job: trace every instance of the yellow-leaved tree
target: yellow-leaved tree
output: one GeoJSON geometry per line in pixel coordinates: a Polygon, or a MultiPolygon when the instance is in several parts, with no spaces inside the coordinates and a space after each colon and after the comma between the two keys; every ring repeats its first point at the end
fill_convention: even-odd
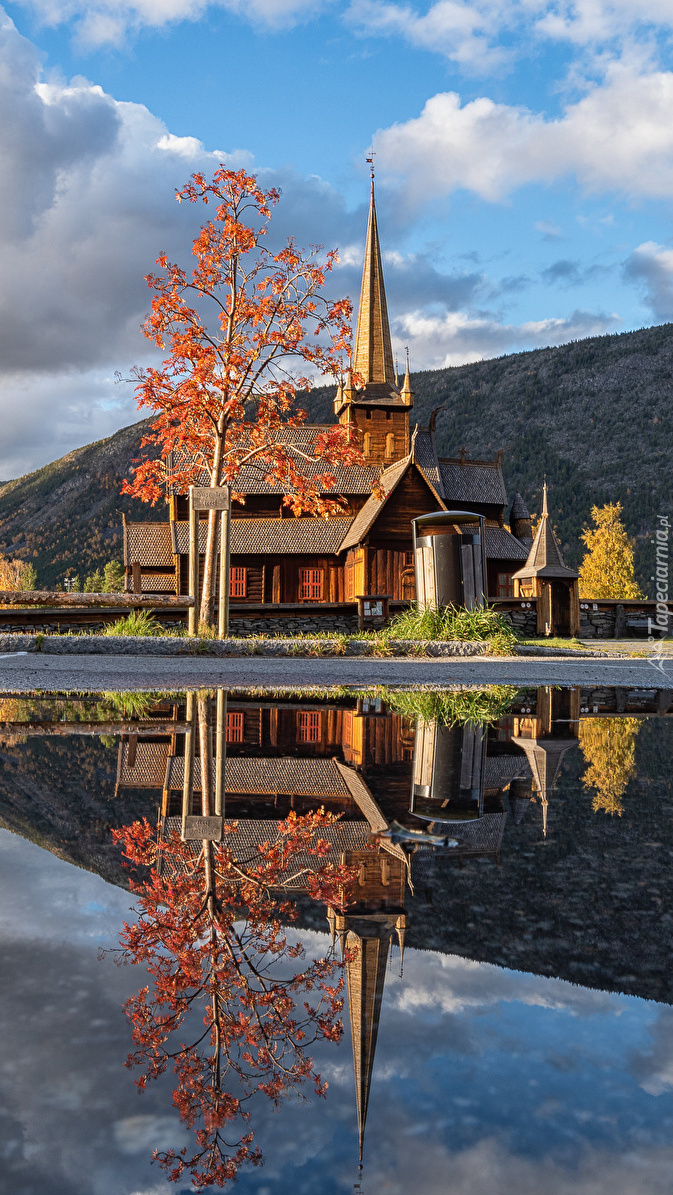
{"type": "Polygon", "coordinates": [[[623,809],[622,797],[629,781],[635,774],[635,740],[640,728],[640,720],[636,718],[583,718],[579,725],[579,741],[587,766],[582,782],[584,789],[595,789],[591,807],[595,812],[602,810],[613,815],[621,816],[623,809]]]}
{"type": "Polygon", "coordinates": [[[602,507],[594,506],[591,513],[595,526],[584,530],[582,537],[587,549],[579,571],[579,598],[600,599],[636,599],[644,596],[634,578],[634,551],[620,517],[622,509],[621,503],[609,503],[602,507]]]}

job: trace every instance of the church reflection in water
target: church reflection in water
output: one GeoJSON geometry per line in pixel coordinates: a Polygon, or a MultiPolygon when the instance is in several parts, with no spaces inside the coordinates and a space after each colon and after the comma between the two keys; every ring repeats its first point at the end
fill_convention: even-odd
{"type": "MultiPolygon", "coordinates": [[[[195,698],[155,707],[151,716],[173,722],[175,732],[155,734],[150,719],[119,741],[116,791],[146,787],[162,791],[158,835],[177,830],[199,852],[203,836],[219,837],[222,819],[238,821],[237,847],[248,859],[257,844],[274,838],[277,825],[292,809],[301,814],[322,807],[341,816],[324,834],[338,859],[356,870],[353,897],[346,911],[323,910],[334,942],[345,955],[361,1163],[386,971],[391,953],[398,949],[402,966],[409,896],[431,901],[435,870],[465,866],[466,859],[484,859],[500,867],[504,835],[516,835],[521,824],[538,823],[540,842],[547,836],[554,788],[566,755],[577,747],[580,719],[625,713],[625,694],[612,690],[589,691],[540,689],[515,694],[510,708],[492,723],[447,718],[441,703],[401,701],[352,697],[327,700],[265,700],[220,694],[207,697],[208,731],[198,734],[195,698]],[[203,776],[212,798],[203,818],[203,776]]],[[[670,707],[671,693],[637,696],[637,714],[662,713],[670,707]]]]}

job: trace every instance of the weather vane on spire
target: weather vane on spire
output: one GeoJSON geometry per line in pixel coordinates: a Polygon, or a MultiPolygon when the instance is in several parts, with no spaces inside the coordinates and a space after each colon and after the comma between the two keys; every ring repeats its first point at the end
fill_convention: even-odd
{"type": "Polygon", "coordinates": [[[374,166],[374,162],[375,152],[372,147],[369,151],[366,161],[370,167],[370,176],[373,180],[375,173],[374,166]]]}

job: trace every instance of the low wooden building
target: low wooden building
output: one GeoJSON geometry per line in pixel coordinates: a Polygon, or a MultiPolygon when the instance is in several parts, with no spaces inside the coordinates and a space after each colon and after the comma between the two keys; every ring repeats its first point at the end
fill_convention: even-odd
{"type": "MultiPolygon", "coordinates": [[[[489,597],[513,597],[512,576],[528,557],[530,521],[517,519],[523,530],[520,539],[504,525],[508,502],[499,457],[491,461],[438,457],[433,417],[428,428],[409,425],[414,402],[408,363],[401,387],[394,368],[372,179],[371,198],[360,301],[353,356],[353,371],[364,383],[355,387],[350,374],[338,389],[334,405],[336,420],[353,431],[366,463],[334,470],[338,484],[329,492],[341,500],[344,513],[334,518],[293,517],[283,505],[283,485],[266,483],[263,468],[251,463],[237,476],[235,487],[246,499],[232,507],[230,599],[235,603],[272,606],[352,602],[359,596],[387,594],[398,602],[415,598],[411,518],[442,509],[473,511],[484,516],[489,597]],[[379,480],[383,497],[373,497],[372,486],[379,480]]],[[[188,496],[175,493],[169,496],[169,524],[125,524],[124,553],[128,589],[150,592],[188,593],[188,496]]],[[[329,425],[305,425],[290,432],[310,458],[315,440],[329,425]]],[[[209,485],[205,472],[197,484],[209,485]]],[[[205,516],[201,523],[205,548],[205,516]]]]}

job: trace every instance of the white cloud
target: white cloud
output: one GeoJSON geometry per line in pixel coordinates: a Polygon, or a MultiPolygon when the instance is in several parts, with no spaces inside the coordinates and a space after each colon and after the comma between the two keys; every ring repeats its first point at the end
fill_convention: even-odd
{"type": "Polygon", "coordinates": [[[562,116],[552,120],[541,114],[481,97],[462,105],[456,92],[440,93],[428,100],[420,116],[377,132],[374,141],[380,167],[392,174],[403,176],[408,198],[417,204],[464,187],[489,201],[501,201],[517,188],[529,184],[550,184],[572,175],[589,192],[616,192],[639,197],[668,197],[673,189],[673,125],[669,119],[673,101],[673,73],[663,71],[640,74],[620,63],[611,64],[603,83],[596,85],[576,103],[568,104],[562,116]]]}
{"type": "Polygon", "coordinates": [[[486,316],[471,316],[463,312],[451,312],[441,315],[432,315],[421,311],[402,314],[394,323],[394,332],[409,345],[413,368],[442,368],[479,360],[529,348],[562,344],[574,339],[604,334],[615,329],[619,322],[619,315],[576,311],[566,318],[552,318],[524,322],[518,325],[507,324],[486,316]]]}
{"type": "Polygon", "coordinates": [[[438,0],[423,12],[410,4],[396,4],[386,0],[353,0],[347,15],[349,20],[367,34],[383,36],[399,35],[413,45],[444,55],[470,72],[488,73],[517,57],[535,53],[543,40],[561,41],[596,53],[605,50],[632,51],[635,45],[654,51],[653,39],[660,35],[666,36],[673,25],[673,0],[653,0],[645,6],[642,0],[476,0],[469,4],[459,0],[438,0]]]}
{"type": "MultiPolygon", "coordinates": [[[[439,0],[425,9],[383,0],[352,0],[345,14],[348,21],[371,36],[400,35],[413,45],[444,55],[469,72],[487,73],[513,60],[515,43],[517,56],[534,49],[539,38],[567,42],[580,47],[603,47],[649,40],[658,33],[666,34],[673,25],[673,0],[650,0],[645,11],[642,0],[473,0],[439,0]]],[[[318,15],[335,0],[116,0],[15,0],[47,26],[71,25],[79,42],[88,47],[122,43],[128,35],[149,28],[163,28],[185,21],[198,22],[210,9],[219,8],[251,22],[273,28],[284,28],[318,15]]]]}
{"type": "Polygon", "coordinates": [[[673,249],[650,241],[638,246],[625,262],[625,274],[627,278],[641,284],[645,290],[645,301],[657,318],[663,320],[673,319],[673,249]]]}
{"type": "Polygon", "coordinates": [[[154,1149],[164,1150],[174,1147],[177,1139],[184,1135],[184,1130],[177,1115],[173,1116],[143,1115],[139,1114],[134,1116],[127,1116],[116,1121],[112,1127],[115,1143],[123,1154],[131,1155],[143,1153],[150,1155],[154,1149]]]}
{"type": "Polygon", "coordinates": [[[673,24],[673,0],[647,0],[647,5],[641,0],[558,0],[554,4],[548,2],[530,5],[539,9],[536,24],[539,33],[551,38],[566,40],[582,45],[602,43],[617,39],[622,40],[637,33],[646,34],[653,31],[670,29],[673,24]]]}
{"type": "MultiPolygon", "coordinates": [[[[195,137],[176,137],[144,105],[118,101],[87,80],[42,80],[37,52],[0,9],[0,412],[3,424],[0,482],[41,465],[76,446],[109,434],[137,418],[131,387],[115,386],[111,377],[117,368],[126,376],[134,364],[149,360],[150,348],[139,329],[150,302],[145,277],[163,250],[174,260],[185,261],[202,213],[187,204],[177,205],[173,194],[197,167],[211,173],[217,161],[248,167],[252,156],[245,151],[208,152],[195,137]]],[[[319,180],[298,178],[286,170],[284,177],[263,175],[271,183],[284,185],[286,195],[273,220],[277,237],[295,233],[307,244],[324,241],[326,228],[338,233],[346,225],[342,197],[319,180]]]]}
{"type": "Polygon", "coordinates": [[[562,230],[558,225],[551,221],[546,221],[542,220],[535,223],[534,227],[536,231],[540,232],[544,240],[549,241],[556,241],[562,238],[562,230]]]}
{"type": "Polygon", "coordinates": [[[128,34],[146,28],[162,28],[183,21],[199,21],[211,7],[223,8],[248,20],[273,27],[286,27],[318,12],[323,6],[323,0],[222,0],[90,0],[16,0],[25,8],[29,10],[44,24],[50,26],[73,24],[78,40],[85,46],[92,47],[108,44],[121,44],[128,34]]]}
{"type": "Polygon", "coordinates": [[[377,0],[354,0],[346,15],[350,22],[369,34],[388,36],[397,33],[417,47],[441,53],[471,72],[475,70],[485,73],[499,67],[511,57],[511,51],[492,43],[493,36],[498,34],[507,8],[496,0],[479,3],[465,3],[460,0],[440,0],[421,15],[409,5],[402,6],[377,0]]]}

